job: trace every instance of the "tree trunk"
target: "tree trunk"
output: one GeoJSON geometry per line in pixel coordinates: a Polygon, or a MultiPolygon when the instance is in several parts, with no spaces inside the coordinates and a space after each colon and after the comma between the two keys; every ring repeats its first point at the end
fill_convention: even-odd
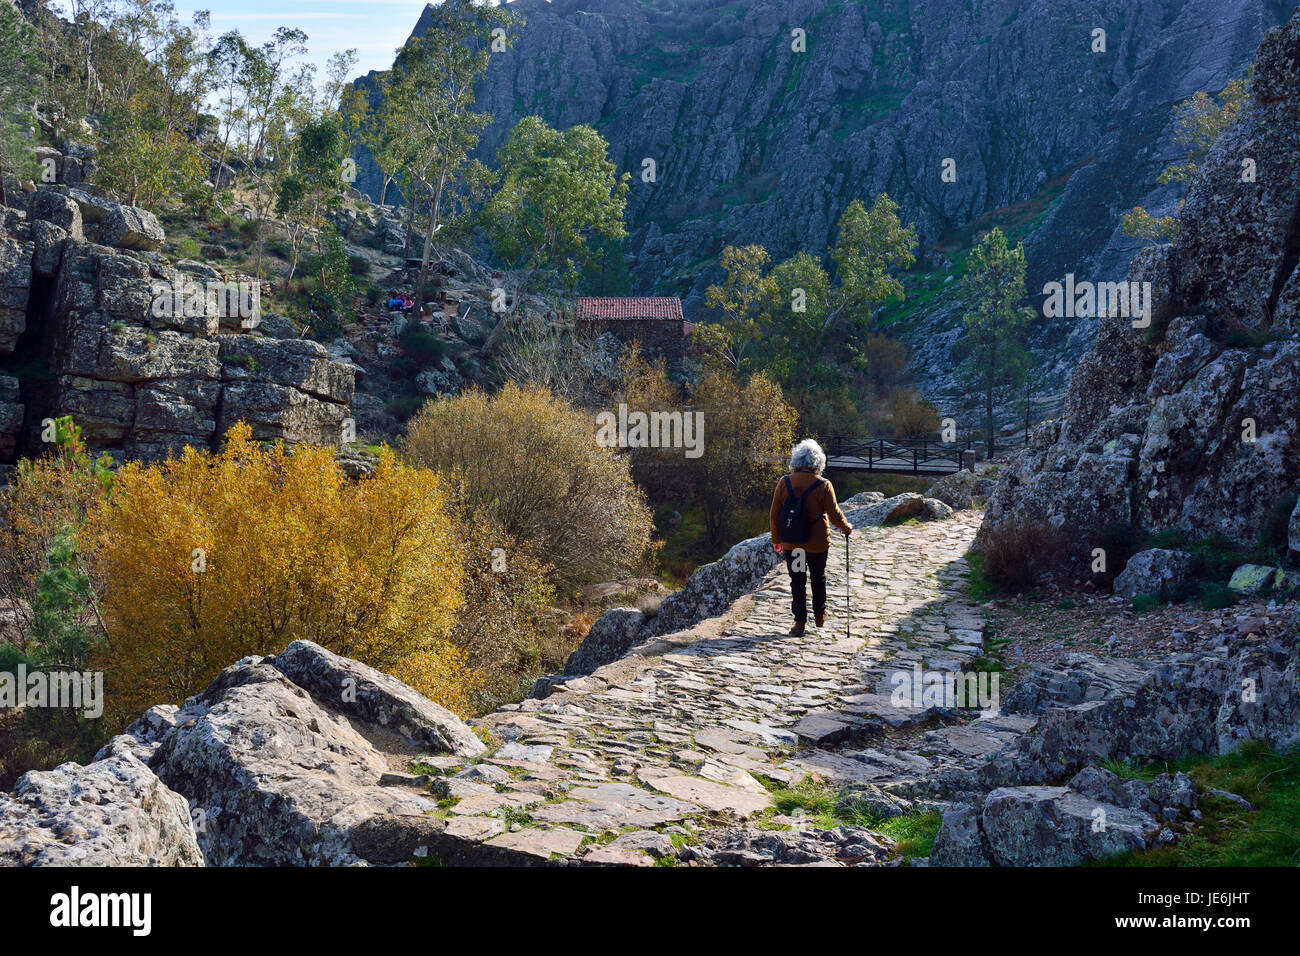
{"type": "Polygon", "coordinates": [[[445,168],[440,173],[436,189],[431,198],[431,206],[417,288],[416,315],[422,318],[425,312],[425,301],[433,238],[438,229],[440,213],[441,198],[447,179],[447,172],[445,168]]]}
{"type": "Polygon", "coordinates": [[[996,343],[992,343],[990,350],[988,377],[986,396],[986,433],[987,441],[986,460],[991,460],[995,451],[994,426],[994,395],[996,379],[997,357],[996,343]]]}
{"type": "Polygon", "coordinates": [[[482,346],[482,351],[490,355],[498,345],[500,340],[509,326],[509,321],[520,306],[524,294],[540,269],[538,266],[533,266],[518,286],[514,295],[514,302],[511,308],[505,311],[482,346]]]}
{"type": "Polygon", "coordinates": [[[291,267],[285,281],[287,293],[288,287],[295,275],[298,262],[298,236],[292,231],[290,232],[291,246],[291,267]]]}
{"type": "Polygon", "coordinates": [[[414,227],[415,205],[415,198],[413,195],[408,197],[408,207],[406,225],[405,229],[403,254],[404,258],[409,257],[411,249],[411,237],[414,227]]]}

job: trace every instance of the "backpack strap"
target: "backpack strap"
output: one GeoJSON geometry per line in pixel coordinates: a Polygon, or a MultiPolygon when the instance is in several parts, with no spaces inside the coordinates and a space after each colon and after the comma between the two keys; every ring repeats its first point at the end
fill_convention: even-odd
{"type": "Polygon", "coordinates": [[[801,493],[796,493],[793,488],[790,479],[790,475],[787,474],[784,479],[789,496],[793,497],[798,500],[803,501],[813,491],[822,485],[826,483],[826,479],[820,477],[812,484],[801,493]]]}

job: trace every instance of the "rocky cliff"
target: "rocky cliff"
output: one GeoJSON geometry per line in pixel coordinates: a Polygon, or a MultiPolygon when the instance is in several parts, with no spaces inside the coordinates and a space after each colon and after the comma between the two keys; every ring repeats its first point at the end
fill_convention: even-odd
{"type": "Polygon", "coordinates": [[[61,183],[15,197],[16,207],[0,207],[0,463],[40,448],[45,420],[71,414],[92,450],[111,452],[119,459],[157,460],[184,446],[213,447],[231,424],[244,419],[259,439],[338,444],[354,390],[354,369],[331,359],[325,348],[314,342],[285,338],[287,323],[245,308],[260,298],[260,286],[248,277],[224,276],[198,261],[170,262],[158,252],[166,237],[152,214],[61,183]]]}
{"type": "MultiPolygon", "coordinates": [[[[1150,529],[1177,528],[1199,537],[1220,534],[1242,544],[1251,544],[1300,483],[1300,176],[1300,12],[1284,27],[1270,33],[1259,48],[1248,108],[1210,152],[1188,194],[1177,244],[1146,249],[1133,262],[1129,282],[1150,282],[1155,300],[1150,328],[1135,328],[1131,319],[1106,318],[1096,342],[1074,373],[1063,418],[1038,427],[1030,446],[1003,471],[989,504],[984,536],[1022,516],[1071,532],[1076,561],[1085,562],[1105,525],[1126,524],[1150,529]]],[[[1292,516],[1292,528],[1300,532],[1300,516],[1292,516]]],[[[1300,534],[1292,534],[1293,547],[1300,547],[1300,534]]]]}
{"type": "MultiPolygon", "coordinates": [[[[527,22],[512,50],[494,56],[478,104],[494,116],[480,152],[488,160],[520,117],[535,113],[557,127],[591,123],[610,141],[613,160],[634,177],[629,202],[630,253],[638,289],[686,295],[688,307],[699,306],[719,251],[727,243],[763,243],[779,258],[805,247],[819,253],[831,241],[837,216],[850,201],[886,191],[901,203],[904,221],[916,221],[924,248],[960,232],[986,213],[1037,197],[1058,195],[1029,244],[1031,286],[1072,269],[1102,279],[1120,278],[1135,245],[1118,234],[1118,215],[1140,201],[1160,213],[1173,212],[1175,189],[1154,186],[1159,171],[1181,155],[1171,136],[1171,106],[1201,90],[1218,90],[1243,72],[1265,31],[1285,20],[1291,4],[1274,0],[1106,0],[1101,2],[920,0],[733,2],[729,0],[514,0],[527,22]],[[1106,52],[1092,52],[1094,29],[1106,30],[1106,52]],[[956,181],[941,178],[944,159],[955,160],[956,181]],[[656,164],[654,182],[641,178],[646,158],[656,164]],[[795,29],[804,31],[805,53],[793,50],[795,29]]],[[[378,195],[373,170],[357,184],[378,195]]]]}

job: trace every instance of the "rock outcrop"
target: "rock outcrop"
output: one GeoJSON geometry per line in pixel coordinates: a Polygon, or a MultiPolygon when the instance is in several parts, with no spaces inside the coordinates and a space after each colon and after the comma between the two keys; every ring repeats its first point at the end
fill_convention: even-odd
{"type": "Polygon", "coordinates": [[[156,219],[146,211],[122,206],[81,190],[55,185],[28,195],[26,209],[0,209],[0,358],[10,354],[25,367],[44,367],[49,372],[26,381],[0,377],[0,460],[39,447],[42,420],[71,414],[92,450],[109,452],[119,459],[158,460],[186,445],[212,449],[233,422],[245,420],[257,439],[339,444],[354,392],[354,369],[335,361],[320,343],[263,336],[258,329],[260,289],[246,277],[221,277],[199,263],[171,264],[156,251],[165,237],[156,219]]]}
{"type": "Polygon", "coordinates": [[[1114,582],[1114,593],[1131,600],[1143,594],[1161,600],[1173,600],[1180,596],[1195,570],[1197,563],[1195,556],[1189,553],[1175,550],[1158,548],[1145,550],[1132,556],[1114,582]]]}
{"type": "Polygon", "coordinates": [[[152,771],[125,745],[114,743],[95,762],[83,767],[71,762],[48,772],[31,771],[20,778],[13,795],[0,794],[0,866],[202,866],[204,861],[198,845],[185,799],[164,785],[152,771]]]}
{"type": "Polygon", "coordinates": [[[364,865],[407,861],[417,849],[437,840],[447,822],[430,818],[437,801],[400,786],[412,778],[391,771],[413,759],[463,762],[483,753],[485,746],[463,721],[393,678],[306,641],[296,641],[277,657],[243,659],[224,670],[204,692],[179,707],[153,707],[84,767],[69,763],[51,772],[25,774],[13,796],[0,795],[0,865],[128,865],[364,865]]]}
{"type": "Polygon", "coordinates": [[[1104,759],[1173,760],[1189,754],[1226,754],[1250,739],[1285,747],[1300,739],[1300,655],[1293,638],[1256,641],[1234,638],[1224,642],[1225,654],[1212,656],[1179,654],[1155,663],[1072,654],[1056,665],[1037,665],[1024,675],[1002,705],[1007,712],[1041,715],[1036,731],[990,759],[979,775],[983,788],[1056,782],[1104,759]]]}
{"type": "Polygon", "coordinates": [[[1206,157],[1183,210],[1178,244],[1147,249],[1134,260],[1128,282],[1151,283],[1153,304],[1150,327],[1135,327],[1131,318],[1107,317],[1095,343],[1074,373],[1062,420],[1045,423],[1033,432],[1028,447],[1003,470],[988,506],[984,537],[1012,517],[1026,517],[1072,533],[1077,546],[1065,558],[1082,568],[1108,525],[1179,529],[1195,537],[1222,535],[1241,544],[1254,544],[1278,508],[1289,507],[1300,478],[1300,331],[1291,297],[1300,284],[1300,106],[1300,16],[1270,34],[1260,46],[1247,107],[1206,157]]]}
{"type": "Polygon", "coordinates": [[[1175,843],[1181,834],[1175,827],[1190,822],[1196,813],[1197,788],[1184,774],[1164,775],[1152,781],[1124,780],[1101,768],[1086,768],[1062,787],[1038,786],[1000,788],[989,793],[978,807],[960,806],[946,813],[933,847],[929,863],[938,866],[1073,866],[1121,853],[1175,843]]]}

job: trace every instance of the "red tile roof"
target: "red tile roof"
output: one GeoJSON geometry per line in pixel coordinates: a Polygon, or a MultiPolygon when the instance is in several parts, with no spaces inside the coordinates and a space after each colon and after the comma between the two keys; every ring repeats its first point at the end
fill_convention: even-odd
{"type": "Polygon", "coordinates": [[[609,298],[581,297],[576,300],[576,315],[579,320],[598,320],[602,321],[617,320],[658,320],[684,322],[680,298],[673,297],[643,297],[609,298]]]}

